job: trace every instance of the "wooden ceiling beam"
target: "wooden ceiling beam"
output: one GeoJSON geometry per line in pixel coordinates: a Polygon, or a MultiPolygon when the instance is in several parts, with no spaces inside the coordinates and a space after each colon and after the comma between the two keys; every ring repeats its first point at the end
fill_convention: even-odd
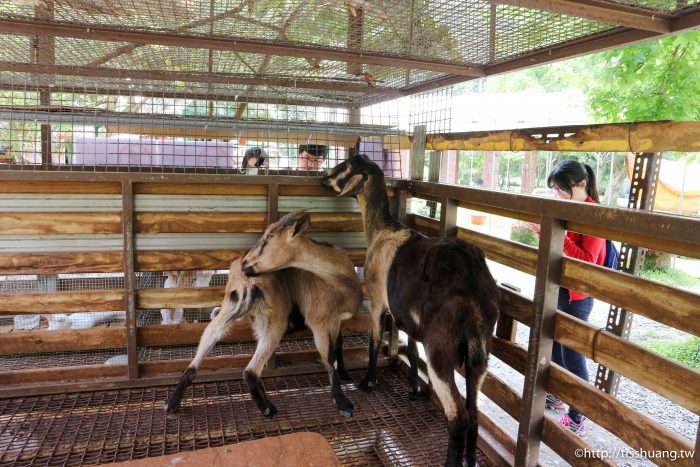
{"type": "Polygon", "coordinates": [[[486,67],[488,76],[550,63],[591,53],[598,52],[632,44],[659,37],[659,34],[647,31],[632,29],[624,29],[622,30],[615,30],[600,34],[594,38],[590,37],[571,42],[559,47],[553,47],[520,57],[498,64],[486,67]]]}
{"type": "MultiPolygon", "coordinates": [[[[602,33],[593,38],[586,37],[557,46],[538,51],[497,64],[484,67],[487,76],[499,74],[541,65],[596,52],[629,45],[668,35],[636,29],[619,28],[602,33]]],[[[675,34],[700,28],[700,7],[694,7],[677,14],[670,22],[670,34],[675,34]]],[[[403,88],[402,92],[407,95],[414,94],[456,84],[474,79],[469,77],[450,75],[422,83],[412,87],[403,88]]],[[[378,97],[377,101],[387,100],[382,97],[378,97]]]]}
{"type": "Polygon", "coordinates": [[[335,48],[292,44],[277,44],[267,41],[240,38],[216,37],[179,33],[129,30],[97,25],[83,26],[15,18],[0,18],[0,30],[4,33],[26,35],[42,35],[58,37],[69,37],[82,39],[159,45],[176,47],[221,50],[260,54],[296,57],[407,68],[468,76],[483,76],[484,72],[481,68],[464,64],[420,59],[403,58],[388,54],[352,51],[335,48]]]}
{"type": "Polygon", "coordinates": [[[495,0],[496,3],[522,7],[593,20],[629,28],[661,33],[671,33],[671,24],[670,15],[664,15],[655,11],[631,7],[625,5],[599,0],[495,0]]]}
{"type": "Polygon", "coordinates": [[[300,79],[286,78],[247,77],[222,73],[208,73],[180,72],[160,70],[130,70],[103,68],[78,67],[58,65],[45,65],[26,63],[0,62],[0,71],[8,71],[52,75],[93,77],[106,78],[188,82],[268,86],[332,91],[344,93],[391,95],[398,97],[403,94],[397,89],[377,87],[370,84],[304,80],[300,79]]]}
{"type": "MultiPolygon", "coordinates": [[[[125,97],[136,96],[148,98],[179,99],[225,102],[232,102],[252,104],[269,104],[316,107],[347,109],[352,105],[352,101],[344,102],[306,99],[284,98],[274,98],[243,94],[239,95],[201,92],[175,91],[169,90],[157,91],[142,89],[138,86],[132,88],[115,86],[111,84],[103,87],[72,86],[66,85],[32,85],[26,81],[22,83],[14,82],[0,82],[0,90],[4,91],[27,92],[43,92],[103,96],[121,96],[125,97]]],[[[54,105],[58,105],[54,100],[54,105]]]]}

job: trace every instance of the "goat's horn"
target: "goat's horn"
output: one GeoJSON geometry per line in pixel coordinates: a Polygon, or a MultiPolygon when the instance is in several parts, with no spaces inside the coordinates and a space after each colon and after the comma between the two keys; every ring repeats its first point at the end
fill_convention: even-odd
{"type": "Polygon", "coordinates": [[[304,214],[308,211],[309,208],[298,209],[293,211],[289,213],[284,216],[278,221],[281,226],[287,226],[291,225],[304,214]]]}

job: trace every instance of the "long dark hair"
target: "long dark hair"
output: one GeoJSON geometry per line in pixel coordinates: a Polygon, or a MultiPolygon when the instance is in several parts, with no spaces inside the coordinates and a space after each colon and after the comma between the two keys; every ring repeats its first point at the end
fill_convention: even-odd
{"type": "Polygon", "coordinates": [[[587,164],[583,164],[576,160],[572,159],[568,159],[558,163],[548,176],[547,183],[549,188],[557,187],[572,196],[572,188],[583,180],[586,180],[586,193],[596,202],[600,202],[599,199],[595,174],[591,167],[587,164]]]}
{"type": "Polygon", "coordinates": [[[267,155],[266,151],[260,147],[253,147],[246,150],[242,162],[242,168],[248,168],[248,162],[251,158],[256,160],[254,167],[259,168],[263,166],[266,161],[267,155]]]}

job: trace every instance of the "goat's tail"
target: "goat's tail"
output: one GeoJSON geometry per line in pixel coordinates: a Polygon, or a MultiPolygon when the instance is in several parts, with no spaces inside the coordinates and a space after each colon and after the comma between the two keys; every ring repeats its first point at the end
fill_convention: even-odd
{"type": "MultiPolygon", "coordinates": [[[[240,295],[240,297],[236,297],[235,303],[231,312],[227,315],[226,321],[229,322],[238,319],[250,311],[251,307],[256,300],[261,297],[262,294],[260,290],[255,284],[251,286],[244,286],[240,295]]],[[[236,291],[234,295],[239,295],[236,291]]]]}
{"type": "Polygon", "coordinates": [[[486,369],[490,347],[490,342],[499,313],[497,302],[492,300],[485,300],[479,305],[474,305],[471,326],[464,327],[464,333],[462,338],[466,345],[466,353],[464,356],[465,371],[473,370],[479,373],[486,369]]]}

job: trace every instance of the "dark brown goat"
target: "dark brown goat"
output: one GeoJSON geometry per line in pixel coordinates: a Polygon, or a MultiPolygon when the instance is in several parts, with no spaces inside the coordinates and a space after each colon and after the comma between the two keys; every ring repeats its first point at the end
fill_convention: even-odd
{"type": "Polygon", "coordinates": [[[359,388],[368,391],[377,383],[377,356],[380,344],[382,315],[388,310],[399,328],[409,335],[408,355],[411,365],[412,396],[419,396],[416,340],[423,343],[427,359],[427,367],[432,386],[443,406],[448,423],[449,437],[446,466],[475,466],[478,423],[476,400],[486,369],[493,330],[498,317],[498,290],[486,264],[483,252],[477,247],[461,240],[428,238],[402,225],[392,218],[389,211],[389,201],[381,169],[363,155],[357,155],[336,166],[323,178],[323,185],[338,192],[340,196],[355,196],[361,209],[368,248],[364,276],[372,304],[373,323],[367,376],[359,388]],[[454,380],[454,369],[464,365],[467,391],[466,408],[460,402],[460,395],[454,380]]]}

